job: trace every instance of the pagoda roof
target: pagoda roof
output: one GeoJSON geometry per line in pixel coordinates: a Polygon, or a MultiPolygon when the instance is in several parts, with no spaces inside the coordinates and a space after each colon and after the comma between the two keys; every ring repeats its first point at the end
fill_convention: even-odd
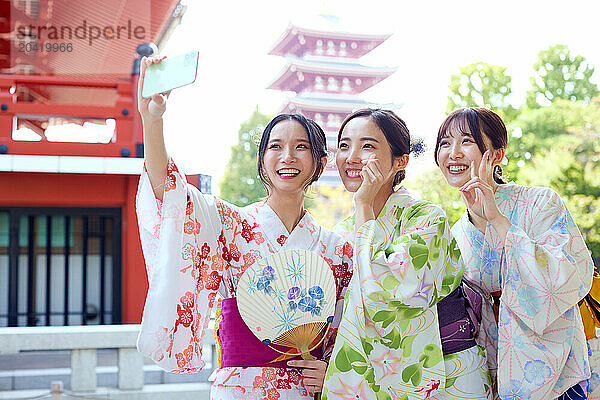
{"type": "Polygon", "coordinates": [[[366,54],[389,38],[392,34],[373,34],[353,33],[341,31],[330,31],[311,29],[290,24],[269,52],[268,54],[283,56],[289,54],[294,54],[300,57],[304,52],[307,39],[336,40],[345,40],[355,42],[358,44],[371,44],[368,46],[358,46],[359,51],[355,55],[356,58],[366,54]]]}
{"type": "Polygon", "coordinates": [[[378,67],[366,66],[355,63],[339,63],[310,61],[302,60],[291,56],[288,63],[284,68],[279,75],[267,88],[278,90],[290,90],[284,87],[284,82],[291,78],[297,80],[297,73],[308,74],[316,74],[328,76],[335,75],[357,78],[374,78],[378,82],[392,75],[397,69],[397,67],[378,67]]]}
{"type": "Polygon", "coordinates": [[[395,109],[399,108],[399,105],[391,103],[384,104],[369,102],[359,99],[339,99],[323,98],[293,97],[288,99],[282,109],[287,109],[291,106],[297,110],[320,112],[324,111],[329,112],[349,113],[355,110],[363,108],[382,108],[395,109]]]}

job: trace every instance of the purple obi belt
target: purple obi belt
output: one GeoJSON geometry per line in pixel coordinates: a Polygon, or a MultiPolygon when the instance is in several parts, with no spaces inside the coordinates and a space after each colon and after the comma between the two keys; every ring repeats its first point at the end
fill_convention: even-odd
{"type": "Polygon", "coordinates": [[[476,346],[475,340],[481,319],[481,312],[482,300],[481,295],[476,292],[467,286],[461,283],[461,285],[447,296],[437,303],[438,317],[441,338],[442,350],[445,355],[455,353],[476,346]]]}
{"type": "MultiPolygon", "coordinates": [[[[221,367],[275,367],[286,368],[288,360],[295,359],[301,359],[301,355],[283,361],[271,362],[282,356],[282,354],[272,349],[261,342],[250,330],[242,319],[238,309],[236,298],[223,299],[221,312],[222,318],[218,328],[218,334],[221,344],[221,367]]],[[[321,345],[310,353],[318,359],[322,359],[323,355],[321,345]]]]}

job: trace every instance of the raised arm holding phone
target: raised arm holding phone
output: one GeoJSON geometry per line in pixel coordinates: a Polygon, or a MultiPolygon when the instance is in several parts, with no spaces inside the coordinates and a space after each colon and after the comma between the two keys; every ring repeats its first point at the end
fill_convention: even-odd
{"type": "Polygon", "coordinates": [[[338,235],[320,226],[303,207],[306,188],[320,177],[326,163],[326,139],[323,130],[314,122],[299,114],[279,114],[266,126],[259,146],[257,163],[260,176],[268,191],[267,199],[244,207],[239,207],[213,196],[204,194],[190,184],[166,151],[163,134],[163,118],[169,93],[154,94],[149,98],[142,97],[144,82],[149,67],[165,58],[145,59],[141,61],[138,101],[144,132],[145,169],[140,180],[136,204],[142,247],[147,267],[149,286],[137,348],[164,369],[173,372],[197,372],[203,368],[202,348],[213,308],[217,309],[216,343],[220,348],[220,361],[211,390],[211,399],[274,398],[296,400],[308,400],[321,391],[328,358],[332,350],[337,324],[332,324],[322,345],[311,352],[315,360],[301,360],[297,357],[282,356],[256,338],[240,316],[236,292],[240,278],[253,263],[277,252],[288,250],[308,250],[316,253],[327,260],[336,284],[337,303],[341,303],[352,272],[352,247],[338,235]]]}

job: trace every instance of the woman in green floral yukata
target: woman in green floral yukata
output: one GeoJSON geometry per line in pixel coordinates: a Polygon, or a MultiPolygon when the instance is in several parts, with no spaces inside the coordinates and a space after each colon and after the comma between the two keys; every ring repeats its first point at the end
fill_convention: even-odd
{"type": "Polygon", "coordinates": [[[456,241],[452,238],[446,216],[439,206],[413,198],[399,183],[403,180],[411,149],[409,132],[404,122],[391,111],[364,109],[349,115],[341,126],[338,137],[337,165],[345,188],[354,194],[355,214],[338,225],[338,231],[354,242],[354,273],[346,294],[344,310],[335,345],[326,375],[323,395],[324,399],[358,398],[363,399],[488,399],[491,395],[484,351],[474,343],[480,317],[481,297],[462,284],[463,264],[456,241]]]}

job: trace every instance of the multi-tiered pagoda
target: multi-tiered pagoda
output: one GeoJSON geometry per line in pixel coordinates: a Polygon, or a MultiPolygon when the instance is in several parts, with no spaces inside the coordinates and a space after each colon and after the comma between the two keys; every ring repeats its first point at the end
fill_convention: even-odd
{"type": "MultiPolygon", "coordinates": [[[[267,87],[271,89],[295,92],[295,96],[288,99],[281,112],[299,112],[314,120],[325,129],[330,147],[335,146],[338,130],[344,118],[355,109],[374,106],[360,98],[360,93],[393,74],[397,68],[364,66],[359,63],[359,58],[368,53],[386,40],[391,35],[374,35],[315,30],[290,25],[268,54],[286,57],[287,64],[276,80],[267,87]]],[[[338,185],[340,181],[335,166],[331,162],[319,181],[321,184],[338,185]]]]}

